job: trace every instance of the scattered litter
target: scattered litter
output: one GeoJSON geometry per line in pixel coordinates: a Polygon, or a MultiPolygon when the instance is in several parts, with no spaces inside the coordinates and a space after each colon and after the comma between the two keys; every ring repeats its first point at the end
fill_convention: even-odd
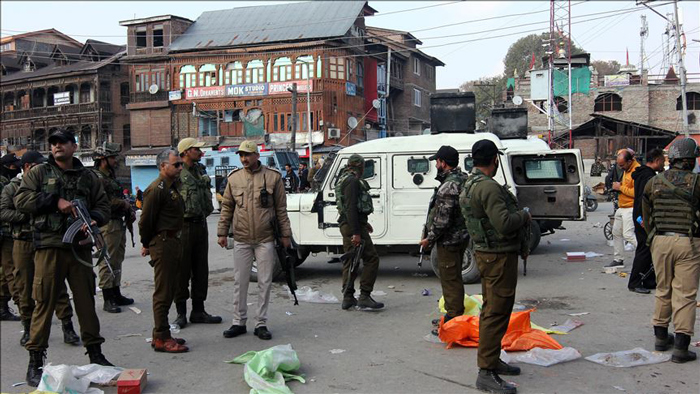
{"type": "Polygon", "coordinates": [[[285,315],[292,316],[296,314],[293,313],[288,311],[284,312],[287,314],[285,315]]]}
{"type": "Polygon", "coordinates": [[[343,349],[331,349],[329,352],[332,354],[340,354],[345,352],[347,350],[343,349]]]}
{"type": "Polygon", "coordinates": [[[60,393],[103,393],[97,388],[89,389],[90,383],[101,384],[106,384],[117,377],[123,370],[122,368],[103,366],[95,364],[89,364],[82,366],[59,364],[61,365],[53,365],[50,363],[43,367],[43,373],[37,390],[60,393]]]}
{"type": "Polygon", "coordinates": [[[628,276],[629,275],[625,272],[620,272],[619,271],[618,276],[624,278],[628,276]]]}
{"type": "Polygon", "coordinates": [[[178,334],[180,331],[180,326],[177,324],[173,324],[175,323],[171,324],[170,325],[170,332],[173,334],[178,334]]]}
{"type": "Polygon", "coordinates": [[[513,309],[513,311],[523,311],[527,309],[527,307],[521,304],[514,304],[513,309]]]}
{"type": "Polygon", "coordinates": [[[20,382],[12,384],[12,387],[17,387],[23,385],[24,385],[28,382],[24,381],[22,382],[20,382]]]}
{"type": "Polygon", "coordinates": [[[146,338],[146,342],[149,343],[151,343],[153,339],[151,338],[146,338]]]}
{"type": "Polygon", "coordinates": [[[395,289],[396,286],[392,285],[387,286],[388,289],[395,289]]]}
{"type": "Polygon", "coordinates": [[[692,346],[696,347],[700,347],[700,341],[692,343],[692,346]]]}
{"type": "Polygon", "coordinates": [[[568,242],[571,240],[569,239],[564,238],[564,239],[559,240],[562,242],[568,242]]]}
{"type": "Polygon", "coordinates": [[[627,390],[619,386],[614,386],[612,387],[620,391],[625,391],[627,390]]]}
{"type": "Polygon", "coordinates": [[[635,348],[635,349],[610,353],[600,353],[587,357],[585,359],[602,365],[614,367],[628,367],[660,363],[670,361],[671,355],[658,352],[650,352],[642,348],[635,348]]]}
{"type": "Polygon", "coordinates": [[[147,373],[146,369],[127,369],[122,372],[117,381],[118,393],[141,394],[144,390],[147,383],[147,373]]]}
{"type": "Polygon", "coordinates": [[[604,273],[609,274],[614,274],[618,272],[618,267],[604,267],[604,273]]]}
{"type": "Polygon", "coordinates": [[[599,228],[603,227],[601,223],[599,222],[595,222],[597,223],[593,224],[594,229],[595,228],[599,228]]]}
{"type": "Polygon", "coordinates": [[[624,250],[628,252],[630,252],[635,251],[636,247],[633,244],[625,242],[624,250]]]}
{"type": "Polygon", "coordinates": [[[591,312],[582,312],[580,313],[572,313],[568,315],[570,316],[580,316],[587,315],[591,312]]]}
{"type": "Polygon", "coordinates": [[[431,295],[431,291],[428,289],[423,289],[421,292],[422,295],[425,296],[429,296],[431,295]]]}
{"type": "Polygon", "coordinates": [[[584,323],[583,321],[577,320],[567,319],[564,323],[560,325],[556,325],[551,327],[551,330],[567,333],[585,324],[584,323]]]}
{"type": "Polygon", "coordinates": [[[310,381],[311,382],[316,382],[316,379],[315,378],[311,378],[310,381]]]}
{"type": "Polygon", "coordinates": [[[426,277],[429,275],[426,273],[415,273],[411,276],[416,277],[426,277]]]}
{"type": "Polygon", "coordinates": [[[519,363],[524,363],[542,366],[546,367],[560,363],[575,360],[582,357],[580,353],[576,349],[569,347],[565,347],[561,349],[545,349],[537,347],[526,352],[508,353],[512,362],[519,363]]]}
{"type": "Polygon", "coordinates": [[[126,334],[118,335],[117,338],[118,339],[132,337],[140,337],[143,335],[139,333],[129,333],[131,334],[126,334]]]}
{"type": "Polygon", "coordinates": [[[303,376],[295,374],[301,365],[297,355],[289,343],[286,345],[279,345],[260,351],[250,351],[225,363],[244,364],[244,378],[246,382],[251,388],[251,393],[265,393],[292,394],[291,390],[286,385],[285,381],[296,380],[302,383],[306,382],[303,376]]]}
{"type": "Polygon", "coordinates": [[[312,290],[309,286],[303,286],[296,290],[296,294],[298,301],[302,302],[317,303],[339,303],[338,299],[335,295],[322,293],[319,291],[312,290]]]}
{"type": "Polygon", "coordinates": [[[586,259],[586,254],[583,252],[567,252],[566,257],[567,257],[567,261],[585,261],[586,259]]]}
{"type": "Polygon", "coordinates": [[[142,313],[142,312],[139,308],[131,306],[132,307],[129,307],[130,310],[137,314],[137,315],[142,313]]]}
{"type": "Polygon", "coordinates": [[[429,333],[422,338],[427,342],[440,344],[443,342],[439,339],[440,338],[432,333],[429,333]]]}
{"type": "Polygon", "coordinates": [[[371,295],[374,296],[383,296],[387,295],[387,293],[383,291],[379,290],[375,291],[372,291],[371,295]]]}
{"type": "Polygon", "coordinates": [[[247,306],[250,306],[254,304],[255,303],[247,303],[247,306]]]}
{"type": "Polygon", "coordinates": [[[602,254],[590,251],[591,252],[586,252],[585,255],[586,258],[593,258],[602,257],[605,255],[603,254],[602,254]]]}
{"type": "Polygon", "coordinates": [[[318,338],[318,335],[314,335],[315,338],[318,338]]]}

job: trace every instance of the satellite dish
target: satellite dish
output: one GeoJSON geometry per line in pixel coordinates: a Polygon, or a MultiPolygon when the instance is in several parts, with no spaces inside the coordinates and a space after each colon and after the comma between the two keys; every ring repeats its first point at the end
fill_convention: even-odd
{"type": "Polygon", "coordinates": [[[349,117],[347,121],[348,126],[352,129],[356,128],[358,124],[358,120],[354,117],[349,117]]]}
{"type": "Polygon", "coordinates": [[[375,98],[372,102],[372,104],[373,108],[378,109],[380,108],[381,104],[380,100],[376,99],[375,98]]]}
{"type": "Polygon", "coordinates": [[[150,86],[148,91],[149,91],[150,94],[156,94],[159,90],[159,89],[158,85],[154,84],[150,86]]]}
{"type": "Polygon", "coordinates": [[[517,95],[512,98],[512,100],[513,104],[517,105],[521,105],[523,101],[522,97],[517,95]]]}

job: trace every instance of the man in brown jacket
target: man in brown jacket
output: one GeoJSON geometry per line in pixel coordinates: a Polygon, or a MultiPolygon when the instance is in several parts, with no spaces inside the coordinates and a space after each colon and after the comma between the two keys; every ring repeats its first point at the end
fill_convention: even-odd
{"type": "Polygon", "coordinates": [[[223,333],[224,337],[231,338],[245,333],[247,317],[247,295],[253,260],[257,263],[258,301],[257,320],[254,334],[265,341],[273,338],[266,326],[271,284],[276,263],[273,232],[271,221],[276,215],[281,231],[283,247],[289,248],[292,233],[287,213],[286,195],[280,173],[260,164],[257,145],[252,141],[244,141],[237,151],[244,168],[234,171],[229,177],[221,204],[222,208],[217,230],[218,244],[222,247],[227,246],[227,237],[232,227],[234,242],[234,286],[233,325],[223,333]]]}

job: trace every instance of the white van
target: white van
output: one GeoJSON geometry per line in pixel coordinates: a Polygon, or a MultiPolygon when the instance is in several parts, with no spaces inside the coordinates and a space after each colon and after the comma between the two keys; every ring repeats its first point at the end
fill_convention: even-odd
{"type": "MultiPolygon", "coordinates": [[[[551,150],[545,142],[537,138],[502,140],[490,133],[448,133],[378,139],[357,144],[340,150],[331,165],[318,193],[289,194],[287,199],[294,240],[299,246],[301,261],[313,252],[342,253],[342,240],[337,221],[338,215],[334,188],[340,171],[346,165],[350,154],[361,154],[366,160],[365,178],[369,185],[375,212],[368,218],[374,230],[372,238],[379,252],[416,252],[426,218],[429,201],[438,183],[435,179],[437,172],[434,164],[427,159],[443,145],[449,145],[460,151],[460,167],[467,172],[471,170],[471,147],[477,140],[491,139],[504,154],[500,159],[500,167],[495,179],[515,192],[521,207],[529,207],[533,218],[533,249],[538,245],[541,232],[552,232],[566,220],[585,220],[583,163],[579,149],[551,150]]],[[[463,279],[465,283],[472,283],[479,280],[479,273],[470,250],[465,253],[463,279]]],[[[437,274],[434,249],[430,259],[437,274]]]]}

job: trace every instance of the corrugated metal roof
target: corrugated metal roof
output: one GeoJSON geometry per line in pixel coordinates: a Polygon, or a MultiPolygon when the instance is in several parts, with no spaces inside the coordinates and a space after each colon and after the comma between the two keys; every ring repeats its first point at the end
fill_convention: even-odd
{"type": "Polygon", "coordinates": [[[170,45],[170,51],[177,51],[206,48],[224,47],[275,42],[291,40],[312,39],[343,36],[348,31],[362,11],[365,1],[314,1],[302,3],[282,4],[237,8],[226,10],[204,12],[187,31],[170,45]]]}

